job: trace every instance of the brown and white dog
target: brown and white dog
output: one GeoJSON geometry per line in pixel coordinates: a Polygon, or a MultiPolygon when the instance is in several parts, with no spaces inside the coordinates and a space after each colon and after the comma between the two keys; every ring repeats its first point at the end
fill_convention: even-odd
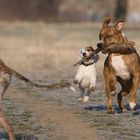
{"type": "MultiPolygon", "coordinates": [[[[79,100],[83,100],[81,101],[86,102],[89,100],[90,93],[95,90],[96,82],[96,72],[95,63],[96,63],[98,59],[98,55],[97,54],[95,55],[89,59],[83,62],[81,62],[80,66],[78,68],[74,81],[75,84],[78,84],[81,92],[81,96],[80,96],[79,100]],[[87,88],[87,92],[85,91],[87,88]]],[[[94,48],[93,48],[91,46],[81,49],[80,55],[82,59],[86,57],[90,56],[90,54],[94,52],[94,48]]]]}
{"type": "Polygon", "coordinates": [[[101,42],[105,49],[104,50],[111,48],[114,48],[114,46],[118,46],[119,47],[121,51],[121,47],[122,45],[125,49],[129,46],[128,52],[119,53],[119,51],[116,53],[107,51],[108,55],[104,63],[104,68],[103,72],[105,81],[105,88],[107,99],[107,107],[108,113],[114,113],[114,110],[112,104],[112,96],[115,95],[116,91],[116,87],[115,86],[116,82],[119,82],[122,88],[120,92],[118,94],[118,100],[119,108],[121,112],[126,111],[126,109],[123,103],[122,98],[130,93],[129,104],[131,110],[134,110],[136,105],[136,93],[139,85],[140,79],[140,58],[133,46],[134,44],[133,42],[129,42],[126,38],[124,34],[122,33],[123,23],[118,21],[115,25],[111,26],[109,26],[110,20],[111,22],[111,18],[110,16],[106,16],[103,22],[103,25],[101,30],[99,34],[99,38],[101,42]],[[133,51],[129,51],[132,48],[133,51]]]}

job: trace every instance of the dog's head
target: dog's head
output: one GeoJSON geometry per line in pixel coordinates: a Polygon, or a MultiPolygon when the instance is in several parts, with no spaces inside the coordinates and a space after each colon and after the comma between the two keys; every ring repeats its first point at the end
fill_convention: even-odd
{"type": "Polygon", "coordinates": [[[108,46],[115,43],[122,43],[126,41],[126,37],[124,36],[122,32],[124,24],[124,22],[122,21],[117,21],[114,25],[110,26],[109,24],[111,21],[111,17],[109,16],[105,16],[105,18],[103,22],[102,28],[99,34],[99,38],[103,44],[105,44],[106,47],[110,47],[108,46]]]}
{"type": "Polygon", "coordinates": [[[95,51],[93,47],[89,46],[85,48],[82,48],[80,54],[82,58],[83,58],[87,57],[91,55],[91,53],[95,51]]]}
{"type": "MultiPolygon", "coordinates": [[[[80,54],[80,55],[82,59],[90,56],[95,50],[93,47],[89,46],[85,48],[82,48],[80,54]]],[[[99,56],[100,55],[96,54],[89,59],[85,60],[84,64],[87,65],[89,65],[97,62],[99,58],[99,56]]]]}

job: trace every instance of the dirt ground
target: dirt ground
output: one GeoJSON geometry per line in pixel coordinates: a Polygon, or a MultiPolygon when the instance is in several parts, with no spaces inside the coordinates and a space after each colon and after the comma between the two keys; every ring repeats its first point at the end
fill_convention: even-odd
{"type": "MultiPolygon", "coordinates": [[[[138,140],[140,136],[139,120],[140,114],[140,95],[137,93],[137,111],[132,113],[131,111],[122,114],[118,113],[118,108],[115,96],[114,98],[114,105],[116,113],[113,115],[106,114],[106,98],[104,92],[104,82],[102,74],[104,60],[106,56],[100,53],[100,61],[96,64],[98,77],[96,91],[92,93],[89,103],[80,103],[78,100],[79,94],[79,89],[75,86],[77,93],[74,93],[65,87],[65,89],[49,90],[33,88],[19,81],[13,77],[12,83],[5,96],[3,103],[5,106],[6,113],[14,129],[17,139],[18,140],[73,140],[138,140]]],[[[74,24],[46,24],[41,22],[35,23],[26,23],[28,22],[20,23],[4,23],[0,23],[0,58],[3,59],[6,64],[20,73],[38,83],[45,84],[49,84],[57,82],[61,80],[68,80],[72,83],[77,67],[73,67],[73,64],[79,60],[79,50],[83,47],[90,45],[95,46],[98,41],[98,34],[101,24],[84,23],[74,24]]],[[[135,41],[138,52],[140,52],[139,46],[140,44],[139,38],[140,34],[139,29],[139,25],[131,29],[131,25],[126,27],[127,29],[125,32],[130,40],[135,41]]],[[[3,129],[0,130],[0,139],[7,139],[7,135],[5,134],[3,129]]],[[[125,101],[129,111],[128,104],[128,97],[126,97],[125,101]]],[[[118,90],[121,88],[117,85],[118,90]]]]}

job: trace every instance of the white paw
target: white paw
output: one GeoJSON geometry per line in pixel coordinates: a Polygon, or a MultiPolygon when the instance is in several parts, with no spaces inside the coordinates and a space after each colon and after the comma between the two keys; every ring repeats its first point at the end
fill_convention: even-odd
{"type": "Polygon", "coordinates": [[[89,96],[85,96],[83,100],[83,102],[88,102],[89,100],[89,96]]]}
{"type": "Polygon", "coordinates": [[[79,101],[82,101],[84,99],[82,98],[78,98],[79,101]]]}
{"type": "Polygon", "coordinates": [[[135,109],[136,103],[132,102],[129,102],[130,109],[133,110],[135,109]]]}
{"type": "Polygon", "coordinates": [[[76,93],[76,89],[72,86],[70,86],[70,90],[74,92],[75,93],[76,93]]]}

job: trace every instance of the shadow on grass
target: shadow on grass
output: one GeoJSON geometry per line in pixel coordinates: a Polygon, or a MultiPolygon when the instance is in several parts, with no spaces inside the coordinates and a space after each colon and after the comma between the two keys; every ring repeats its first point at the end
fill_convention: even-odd
{"type": "MultiPolygon", "coordinates": [[[[85,110],[92,111],[96,110],[94,111],[102,111],[106,112],[107,111],[106,106],[102,105],[92,106],[94,105],[87,105],[89,106],[85,106],[84,109],[85,110]]],[[[137,104],[137,105],[134,111],[131,111],[129,105],[128,103],[126,106],[127,111],[130,113],[131,112],[131,114],[135,116],[136,115],[140,115],[140,104],[137,104]]],[[[116,113],[121,113],[118,106],[116,104],[114,107],[116,113]]],[[[127,112],[126,111],[126,113],[127,113],[127,112]]]]}
{"type": "Polygon", "coordinates": [[[84,110],[89,110],[90,111],[94,110],[99,111],[106,111],[106,107],[103,105],[99,105],[95,106],[89,105],[90,106],[86,106],[85,105],[84,110]]]}
{"type": "MultiPolygon", "coordinates": [[[[94,106],[90,105],[83,108],[86,110],[92,111],[96,110],[94,111],[102,111],[106,112],[107,110],[106,106],[102,105],[100,105],[94,106]]],[[[117,105],[115,107],[114,105],[115,112],[119,112],[119,109],[117,105]]]]}
{"type": "MultiPolygon", "coordinates": [[[[38,138],[32,135],[22,134],[16,134],[16,140],[38,140],[38,138]]],[[[0,140],[9,140],[8,134],[5,132],[0,132],[0,140]]]]}

